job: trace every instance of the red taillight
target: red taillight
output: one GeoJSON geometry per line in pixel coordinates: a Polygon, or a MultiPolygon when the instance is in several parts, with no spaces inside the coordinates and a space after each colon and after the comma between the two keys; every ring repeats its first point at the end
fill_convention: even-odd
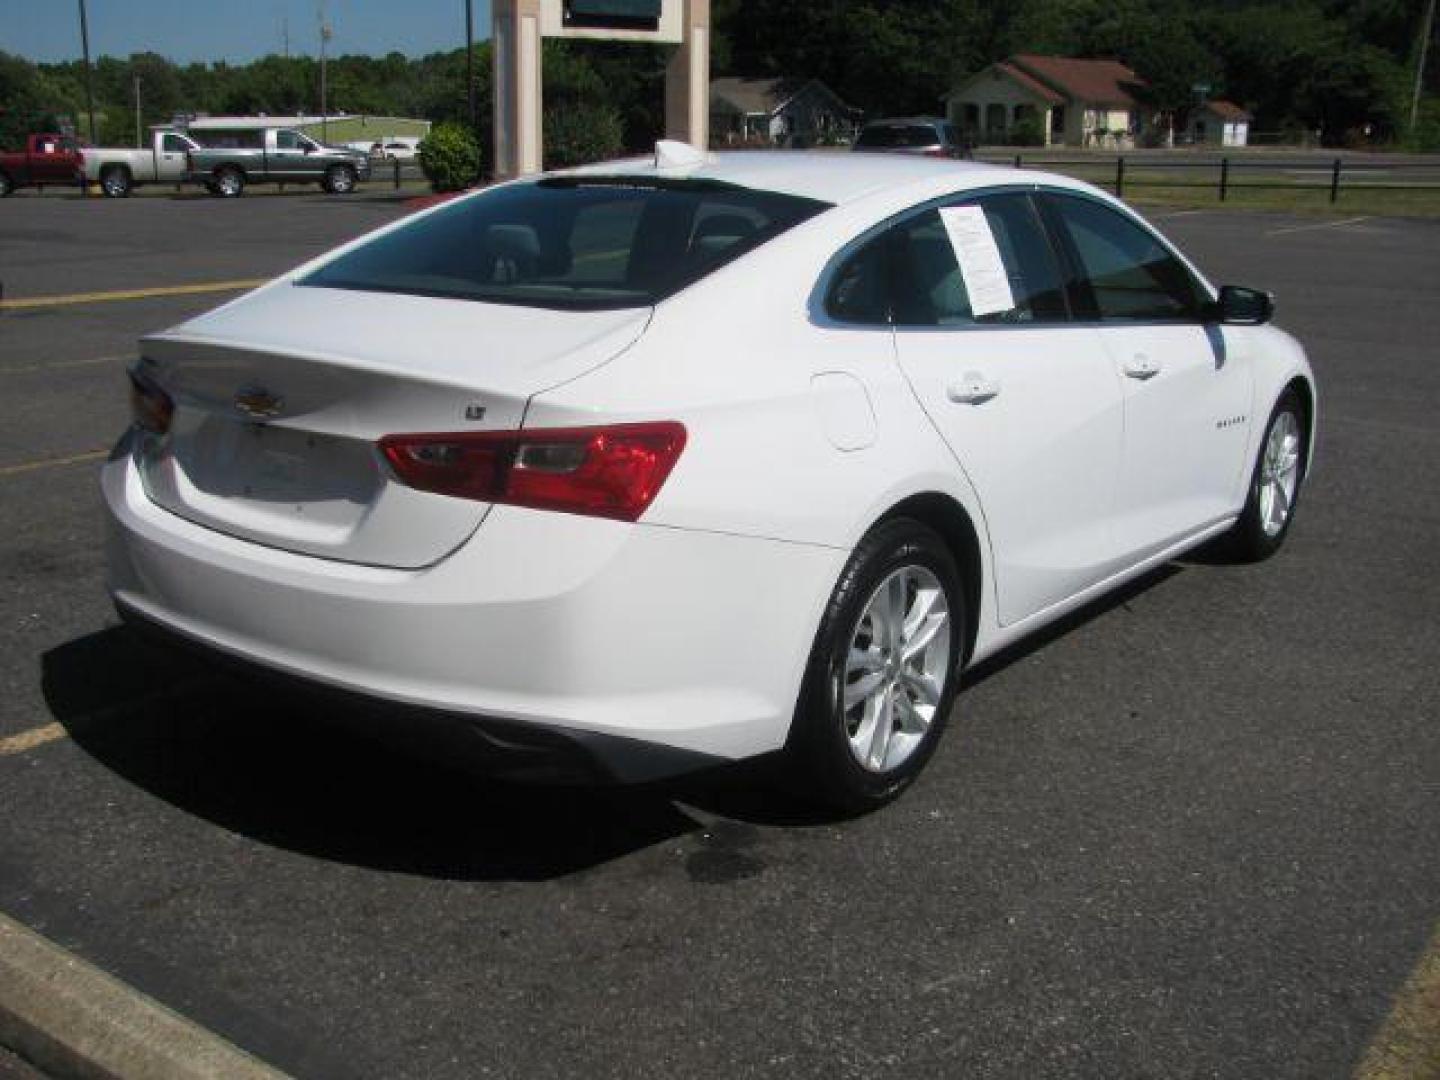
{"type": "Polygon", "coordinates": [[[411,488],[457,497],[634,521],[639,518],[655,498],[685,446],[686,432],[680,423],[660,422],[567,429],[541,429],[503,432],[391,435],[378,444],[397,478],[411,488]]]}
{"type": "Polygon", "coordinates": [[[174,411],[174,404],[170,396],[147,376],[136,369],[132,369],[127,372],[130,384],[130,402],[133,423],[143,430],[158,435],[165,435],[169,431],[174,411]]]}

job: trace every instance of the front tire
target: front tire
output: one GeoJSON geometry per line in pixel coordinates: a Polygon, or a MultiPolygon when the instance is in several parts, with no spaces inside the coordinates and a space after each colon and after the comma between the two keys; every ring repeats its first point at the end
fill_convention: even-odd
{"type": "Polygon", "coordinates": [[[1299,395],[1292,387],[1282,394],[1271,413],[1253,472],[1244,509],[1225,539],[1227,552],[1236,561],[1255,562],[1270,558],[1282,545],[1291,525],[1305,475],[1307,431],[1306,414],[1299,395]]]}
{"type": "Polygon", "coordinates": [[[805,794],[847,814],[875,810],[897,797],[923,769],[942,735],[956,690],[966,616],[964,591],[955,560],[939,536],[924,524],[904,517],[879,523],[862,539],[840,576],[817,633],[787,747],[792,773],[805,794]]]}
{"type": "Polygon", "coordinates": [[[131,193],[133,182],[128,170],[118,165],[104,170],[100,178],[100,184],[103,194],[110,198],[121,198],[126,197],[131,193]]]}
{"type": "Polygon", "coordinates": [[[14,190],[14,184],[6,173],[0,172],[0,197],[6,197],[12,194],[14,190]]]}

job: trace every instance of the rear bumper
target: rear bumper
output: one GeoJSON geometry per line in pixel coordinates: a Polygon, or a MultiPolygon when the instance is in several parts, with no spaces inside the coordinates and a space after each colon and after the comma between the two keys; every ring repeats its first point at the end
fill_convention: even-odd
{"type": "Polygon", "coordinates": [[[110,592],[121,611],[186,640],[308,683],[486,722],[526,727],[581,743],[616,775],[655,774],[654,768],[613,764],[638,744],[681,755],[670,763],[741,759],[783,746],[815,628],[846,554],[827,548],[496,507],[474,536],[442,563],[417,571],[360,566],[281,551],[197,526],[151,503],[124,443],[103,469],[110,592]]]}
{"type": "Polygon", "coordinates": [[[438,763],[478,769],[489,775],[526,782],[635,784],[669,778],[723,765],[727,759],[638,740],[402,704],[330,686],[262,665],[186,635],[116,600],[116,610],[127,627],[156,649],[183,651],[242,678],[246,685],[317,703],[324,721],[438,763]]]}

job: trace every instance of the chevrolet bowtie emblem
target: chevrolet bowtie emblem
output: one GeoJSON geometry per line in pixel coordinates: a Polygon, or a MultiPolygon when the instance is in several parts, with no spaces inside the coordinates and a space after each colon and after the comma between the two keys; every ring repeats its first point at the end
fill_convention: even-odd
{"type": "Polygon", "coordinates": [[[283,399],[262,387],[252,386],[244,388],[237,392],[233,400],[235,409],[251,419],[269,419],[278,415],[283,404],[283,399]]]}

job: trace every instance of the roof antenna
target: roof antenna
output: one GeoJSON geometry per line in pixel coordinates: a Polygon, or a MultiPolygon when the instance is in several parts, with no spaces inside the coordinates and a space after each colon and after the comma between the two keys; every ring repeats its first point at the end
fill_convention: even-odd
{"type": "Polygon", "coordinates": [[[658,140],[655,145],[655,168],[659,171],[693,169],[708,163],[712,160],[710,155],[687,143],[671,140],[658,140]]]}

